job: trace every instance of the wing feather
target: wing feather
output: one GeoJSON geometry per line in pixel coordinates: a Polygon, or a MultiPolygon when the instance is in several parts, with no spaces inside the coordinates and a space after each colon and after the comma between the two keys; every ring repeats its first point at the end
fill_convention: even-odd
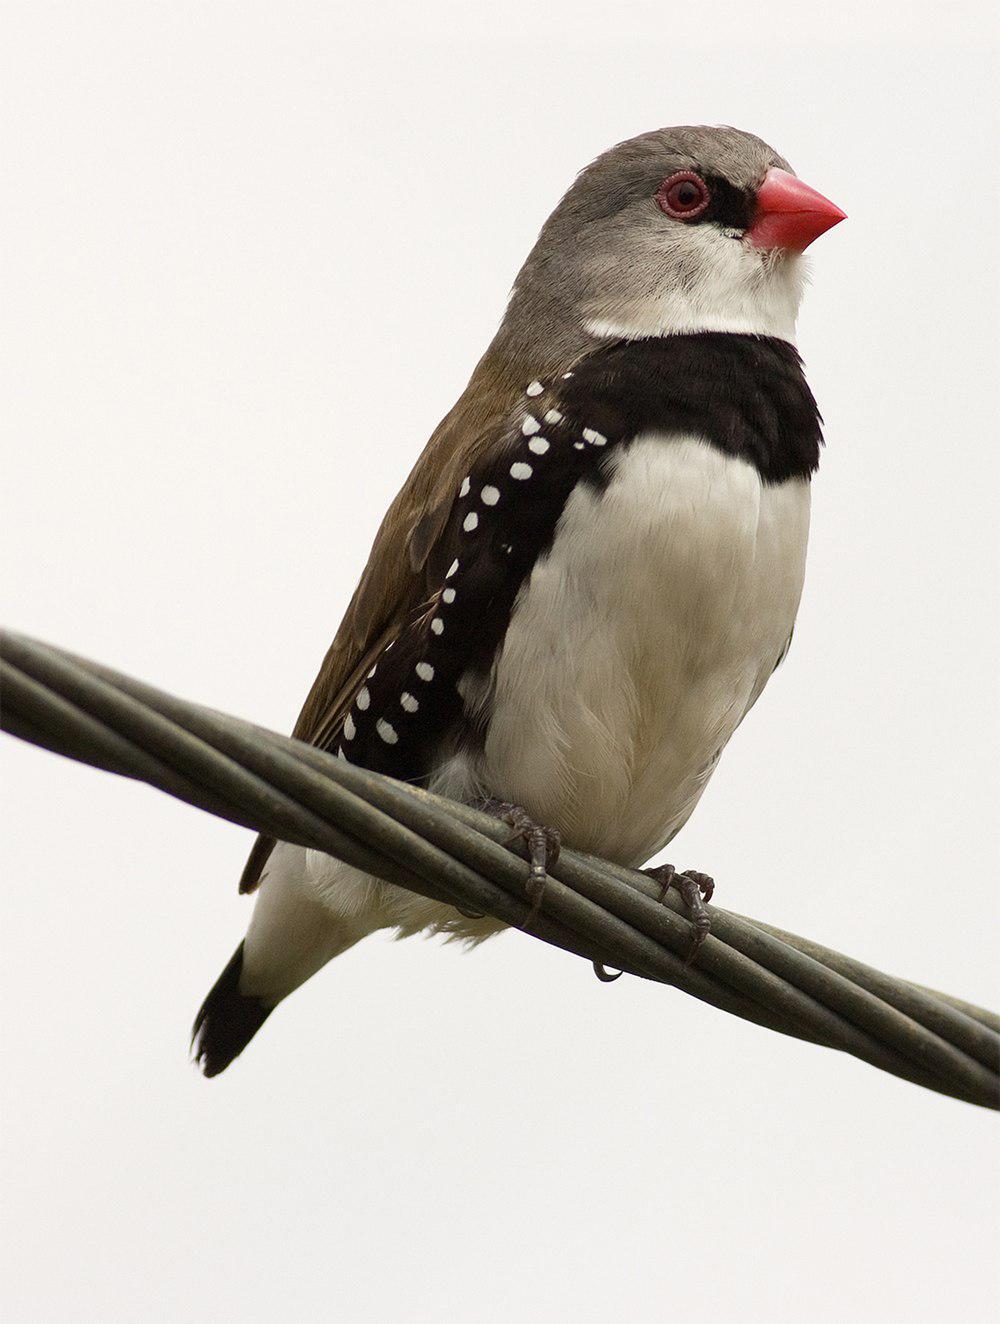
{"type": "MultiPolygon", "coordinates": [[[[403,628],[426,591],[424,566],[448,519],[461,480],[501,433],[529,376],[515,358],[487,353],[478,365],[463,395],[435,430],[386,515],[376,535],[365,569],[292,731],[294,737],[320,747],[327,747],[342,725],[352,697],[376,659],[403,628]]],[[[250,892],[258,885],[274,844],[273,838],[258,837],[240,879],[240,892],[250,892]]]]}

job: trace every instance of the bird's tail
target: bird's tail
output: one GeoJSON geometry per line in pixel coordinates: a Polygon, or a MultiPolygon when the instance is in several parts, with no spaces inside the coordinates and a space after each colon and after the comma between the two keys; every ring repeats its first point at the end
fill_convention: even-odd
{"type": "Polygon", "coordinates": [[[338,912],[321,899],[316,886],[308,881],[307,854],[302,848],[281,843],[275,848],[262,875],[248,932],[204,1001],[195,1020],[192,1033],[192,1054],[203,1074],[211,1078],[224,1070],[244,1049],[279,1003],[335,957],[386,922],[369,901],[374,882],[332,858],[321,863],[332,876],[331,897],[341,897],[350,913],[338,912]]]}
{"type": "Polygon", "coordinates": [[[242,941],[199,1009],[192,1030],[192,1052],[194,1059],[206,1077],[212,1077],[223,1071],[242,1051],[261,1027],[272,1009],[257,998],[240,992],[239,984],[243,966],[244,943],[242,941]]]}

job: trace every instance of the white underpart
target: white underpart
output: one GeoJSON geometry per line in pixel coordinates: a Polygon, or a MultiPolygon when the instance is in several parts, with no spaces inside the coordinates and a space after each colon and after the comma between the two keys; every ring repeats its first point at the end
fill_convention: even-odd
{"type": "MultiPolygon", "coordinates": [[[[752,465],[725,455],[699,439],[647,435],[622,452],[603,494],[580,486],[571,494],[549,551],[520,591],[501,653],[487,684],[467,675],[458,687],[468,711],[491,703],[492,713],[481,758],[454,755],[437,768],[430,788],[462,800],[490,794],[522,804],[538,822],[560,829],[567,843],[630,865],[642,865],[670,840],[694,810],[725,744],[766,683],[791,633],[802,587],[809,518],[810,485],[800,479],[765,487],[752,465]]],[[[395,928],[403,935],[428,930],[476,942],[504,927],[491,919],[476,920],[371,877],[318,852],[281,844],[269,863],[248,935],[242,989],[275,1003],[337,953],[377,928],[395,928]]]]}
{"type": "Polygon", "coordinates": [[[713,225],[688,229],[685,247],[663,257],[662,281],[616,290],[612,283],[585,308],[584,329],[601,339],[633,339],[711,331],[773,336],[795,344],[795,324],[807,271],[802,255],[763,252],[721,233],[713,225]],[[684,278],[683,263],[688,263],[688,279],[684,278]]]}
{"type": "Polygon", "coordinates": [[[723,748],[770,675],[791,633],[801,592],[809,521],[810,484],[797,480],[766,487],[753,467],[696,439],[681,440],[649,435],[623,451],[604,494],[579,486],[570,497],[551,548],[522,589],[495,670],[492,712],[478,778],[500,797],[523,805],[536,820],[561,830],[568,843],[630,865],[642,864],[673,837],[694,809],[723,748]]]}
{"type": "MultiPolygon", "coordinates": [[[[267,1005],[275,1005],[333,958],[379,926],[371,922],[371,907],[359,906],[355,914],[333,913],[310,877],[307,852],[300,847],[280,842],[271,855],[256,897],[253,913],[245,940],[240,986],[243,993],[261,998],[267,1005]]],[[[374,884],[368,882],[369,895],[374,884]]]]}
{"type": "MultiPolygon", "coordinates": [[[[401,937],[428,931],[474,944],[499,932],[506,926],[490,917],[472,919],[447,906],[374,878],[327,855],[287,843],[278,843],[268,862],[256,896],[254,910],[245,940],[241,991],[274,1006],[326,964],[362,938],[381,929],[395,929],[401,937]]],[[[429,783],[430,789],[460,800],[480,799],[486,791],[475,783],[467,760],[459,756],[443,762],[429,783]]]]}

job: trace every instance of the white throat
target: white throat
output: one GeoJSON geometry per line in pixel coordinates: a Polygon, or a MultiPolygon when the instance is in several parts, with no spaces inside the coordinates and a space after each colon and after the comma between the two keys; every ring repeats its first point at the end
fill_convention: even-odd
{"type": "Polygon", "coordinates": [[[713,245],[713,252],[702,251],[697,273],[688,273],[688,279],[665,279],[636,297],[619,301],[616,309],[610,299],[599,299],[589,306],[584,324],[586,332],[601,339],[636,339],[704,331],[725,332],[774,337],[795,345],[796,323],[806,272],[801,256],[762,254],[746,249],[740,241],[728,240],[727,246],[713,245]]]}

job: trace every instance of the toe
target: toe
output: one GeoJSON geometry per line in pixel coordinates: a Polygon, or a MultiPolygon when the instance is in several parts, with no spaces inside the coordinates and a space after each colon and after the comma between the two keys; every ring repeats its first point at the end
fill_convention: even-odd
{"type": "Polygon", "coordinates": [[[702,914],[691,918],[693,932],[688,953],[684,962],[689,965],[693,962],[706,938],[710,934],[711,924],[709,916],[702,914]]]}
{"type": "Polygon", "coordinates": [[[545,834],[546,844],[546,861],[548,866],[551,867],[557,863],[561,852],[561,835],[556,829],[547,828],[543,829],[545,834]]]}
{"type": "Polygon", "coordinates": [[[676,876],[676,869],[670,864],[665,864],[642,870],[642,872],[660,885],[660,893],[658,901],[663,903],[668,891],[673,884],[676,876]]]}
{"type": "Polygon", "coordinates": [[[702,872],[694,870],[685,870],[685,876],[691,880],[698,888],[704,901],[709,902],[714,893],[715,885],[713,877],[702,872]]]}

